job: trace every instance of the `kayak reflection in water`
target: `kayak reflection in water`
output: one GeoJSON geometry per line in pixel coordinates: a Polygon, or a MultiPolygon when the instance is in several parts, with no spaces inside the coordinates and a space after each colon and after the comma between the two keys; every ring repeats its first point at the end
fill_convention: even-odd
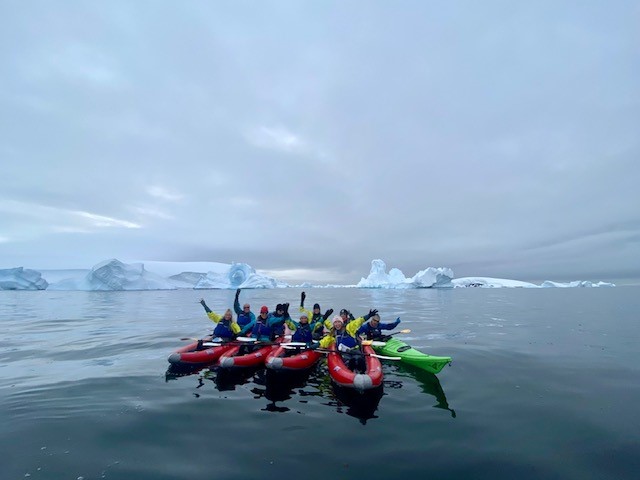
{"type": "Polygon", "coordinates": [[[449,411],[452,418],[456,418],[456,411],[450,407],[444,391],[437,376],[432,373],[415,366],[402,363],[398,365],[397,369],[394,373],[403,378],[411,378],[417,382],[424,393],[434,396],[437,402],[433,407],[449,411]]]}

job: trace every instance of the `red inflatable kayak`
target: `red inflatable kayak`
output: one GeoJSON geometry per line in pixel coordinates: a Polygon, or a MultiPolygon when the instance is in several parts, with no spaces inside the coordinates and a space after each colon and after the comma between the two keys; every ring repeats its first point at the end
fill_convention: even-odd
{"type": "MultiPolygon", "coordinates": [[[[254,350],[249,353],[240,355],[240,353],[242,346],[236,344],[235,346],[225,352],[219,359],[219,367],[223,369],[228,368],[238,368],[257,367],[263,365],[267,356],[270,352],[279,346],[275,344],[270,344],[261,347],[259,344],[254,347],[254,350]]],[[[281,338],[275,341],[280,342],[281,338]]]]}
{"type": "Polygon", "coordinates": [[[198,342],[193,342],[177,350],[168,357],[168,361],[174,366],[179,367],[200,367],[214,364],[224,353],[235,347],[235,344],[225,344],[218,346],[197,350],[198,342]]]}
{"type": "Polygon", "coordinates": [[[369,390],[381,386],[383,378],[382,366],[380,361],[377,357],[370,355],[375,353],[371,346],[362,346],[362,352],[366,354],[365,358],[366,369],[365,373],[358,373],[350,370],[344,362],[342,356],[335,349],[335,345],[333,345],[328,356],[327,362],[330,375],[333,381],[338,385],[359,390],[369,390]]]}
{"type": "Polygon", "coordinates": [[[265,360],[266,367],[273,370],[302,370],[310,368],[316,364],[323,355],[313,350],[307,349],[302,350],[298,349],[290,349],[283,346],[278,346],[270,352],[265,360]]]}

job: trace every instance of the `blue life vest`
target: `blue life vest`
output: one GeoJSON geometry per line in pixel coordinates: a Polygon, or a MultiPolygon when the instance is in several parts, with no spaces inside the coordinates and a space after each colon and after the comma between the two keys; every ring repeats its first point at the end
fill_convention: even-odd
{"type": "Polygon", "coordinates": [[[240,327],[243,328],[249,323],[252,321],[251,315],[250,313],[246,313],[242,312],[244,313],[239,313],[237,317],[237,322],[240,327]]]}
{"type": "Polygon", "coordinates": [[[302,342],[309,343],[313,340],[312,337],[312,333],[309,325],[300,325],[300,323],[292,336],[292,341],[297,342],[302,342]]]}
{"type": "Polygon", "coordinates": [[[213,337],[219,337],[227,339],[229,338],[233,338],[234,334],[231,329],[231,321],[225,320],[221,320],[216,326],[213,332],[213,337]]]}
{"type": "Polygon", "coordinates": [[[382,337],[382,332],[380,328],[380,324],[376,327],[372,327],[369,322],[366,322],[358,329],[357,334],[360,335],[365,335],[367,339],[371,340],[382,337]]]}
{"type": "Polygon", "coordinates": [[[336,332],[336,349],[338,349],[339,345],[343,345],[349,348],[355,348],[358,344],[357,340],[352,336],[345,331],[342,333],[336,332]]]}
{"type": "Polygon", "coordinates": [[[256,319],[256,322],[252,329],[252,333],[253,337],[257,339],[262,341],[271,339],[272,327],[265,323],[263,323],[256,319]]]}

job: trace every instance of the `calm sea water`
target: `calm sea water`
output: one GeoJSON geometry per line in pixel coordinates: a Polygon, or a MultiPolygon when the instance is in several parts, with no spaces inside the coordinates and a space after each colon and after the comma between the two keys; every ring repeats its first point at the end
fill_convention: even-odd
{"type": "MultiPolygon", "coordinates": [[[[356,315],[378,307],[385,322],[402,317],[401,327],[413,330],[405,339],[423,352],[453,356],[454,362],[437,376],[390,362],[384,365],[385,383],[382,396],[346,395],[331,386],[324,363],[304,378],[278,383],[259,370],[255,375],[223,382],[210,371],[174,378],[167,375],[167,356],[182,343],[181,336],[203,336],[213,328],[197,301],[202,295],[215,311],[232,305],[234,291],[90,292],[0,292],[0,479],[156,479],[213,478],[228,479],[305,477],[311,479],[341,478],[526,479],[637,479],[640,474],[640,368],[638,360],[640,337],[640,287],[620,287],[609,289],[471,289],[394,291],[343,289],[307,289],[307,307],[318,301],[324,309],[349,307],[356,315]]],[[[241,300],[250,301],[253,309],[286,301],[298,306],[300,289],[244,291],[241,300]]]]}

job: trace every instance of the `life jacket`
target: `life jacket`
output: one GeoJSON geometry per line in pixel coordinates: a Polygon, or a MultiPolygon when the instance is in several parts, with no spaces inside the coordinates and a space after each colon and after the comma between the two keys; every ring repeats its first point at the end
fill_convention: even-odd
{"type": "Polygon", "coordinates": [[[233,338],[234,334],[231,329],[231,320],[220,320],[216,326],[213,332],[213,336],[222,338],[226,339],[233,338]]]}
{"type": "Polygon", "coordinates": [[[379,326],[380,324],[376,327],[370,326],[369,322],[365,322],[358,330],[358,334],[365,335],[368,340],[378,339],[382,337],[382,332],[379,326]]]}
{"type": "Polygon", "coordinates": [[[256,319],[256,322],[252,329],[252,334],[255,339],[262,340],[271,339],[273,331],[272,327],[268,325],[267,320],[263,323],[261,320],[261,316],[260,319],[256,319]]]}
{"type": "Polygon", "coordinates": [[[237,322],[240,327],[243,328],[252,321],[251,315],[243,312],[243,313],[238,314],[237,318],[237,322]]]}
{"type": "Polygon", "coordinates": [[[346,346],[344,347],[353,348],[358,345],[357,339],[352,336],[345,330],[341,332],[336,332],[336,349],[339,349],[340,344],[346,346]]]}
{"type": "Polygon", "coordinates": [[[273,314],[271,318],[271,319],[275,319],[280,320],[283,322],[281,324],[272,326],[271,339],[272,340],[279,336],[283,336],[285,332],[285,328],[283,315],[281,315],[273,314]]]}
{"type": "Polygon", "coordinates": [[[309,343],[313,340],[312,335],[311,329],[309,324],[304,325],[299,324],[292,336],[292,341],[297,342],[302,342],[309,343]]]}

